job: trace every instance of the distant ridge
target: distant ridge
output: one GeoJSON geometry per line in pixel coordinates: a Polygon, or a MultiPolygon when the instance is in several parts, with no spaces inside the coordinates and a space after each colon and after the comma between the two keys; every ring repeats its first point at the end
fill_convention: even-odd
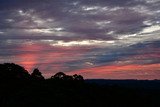
{"type": "Polygon", "coordinates": [[[160,80],[140,80],[132,79],[120,80],[112,79],[114,80],[110,79],[86,79],[85,82],[88,83],[93,83],[98,85],[102,85],[117,86],[121,87],[136,88],[151,89],[156,89],[154,90],[160,89],[160,80]]]}

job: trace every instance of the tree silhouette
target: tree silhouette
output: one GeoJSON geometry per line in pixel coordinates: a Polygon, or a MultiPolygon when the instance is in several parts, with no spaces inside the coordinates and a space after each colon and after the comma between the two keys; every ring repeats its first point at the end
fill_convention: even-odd
{"type": "Polygon", "coordinates": [[[84,80],[83,76],[75,74],[73,76],[73,80],[80,81],[84,81],[84,80]]]}
{"type": "Polygon", "coordinates": [[[30,76],[27,70],[26,71],[23,67],[13,63],[3,63],[5,64],[0,64],[0,80],[5,80],[9,81],[10,80],[14,80],[21,79],[26,80],[30,78],[30,76]]]}
{"type": "Polygon", "coordinates": [[[72,76],[70,75],[66,75],[65,73],[61,72],[56,73],[51,79],[47,79],[45,80],[40,71],[36,67],[31,75],[25,69],[19,65],[12,63],[6,63],[4,64],[0,64],[0,107],[28,107],[32,102],[32,106],[48,106],[53,105],[56,107],[63,107],[67,106],[74,107],[76,104],[76,107],[86,107],[90,106],[111,107],[133,107],[137,106],[148,107],[160,107],[159,99],[160,95],[159,88],[160,90],[160,80],[142,80],[144,81],[136,80],[87,80],[84,82],[83,76],[76,74],[72,76]]]}
{"type": "Polygon", "coordinates": [[[53,77],[52,75],[51,79],[59,80],[70,81],[84,81],[83,76],[79,75],[76,74],[72,76],[68,75],[66,75],[66,74],[62,72],[60,72],[56,73],[53,77]]]}
{"type": "Polygon", "coordinates": [[[51,79],[63,80],[66,75],[66,74],[62,72],[60,72],[56,73],[53,77],[52,75],[51,79]]]}
{"type": "Polygon", "coordinates": [[[44,80],[44,77],[43,77],[41,72],[40,72],[38,68],[36,68],[36,70],[35,68],[31,74],[32,79],[37,80],[44,80]]]}
{"type": "Polygon", "coordinates": [[[63,80],[69,81],[73,81],[73,76],[67,75],[66,74],[63,78],[63,80]]]}

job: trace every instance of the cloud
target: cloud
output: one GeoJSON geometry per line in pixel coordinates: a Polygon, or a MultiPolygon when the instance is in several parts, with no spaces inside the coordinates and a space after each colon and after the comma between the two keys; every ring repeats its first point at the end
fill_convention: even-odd
{"type": "Polygon", "coordinates": [[[130,65],[116,66],[118,65],[103,66],[95,67],[88,69],[81,69],[76,71],[76,70],[69,73],[69,74],[73,74],[75,73],[79,74],[84,75],[85,78],[99,78],[116,79],[144,79],[142,80],[147,79],[160,79],[159,77],[160,73],[159,75],[159,70],[160,64],[143,65],[131,64],[130,65]]]}
{"type": "Polygon", "coordinates": [[[63,71],[67,72],[85,68],[90,68],[100,66],[119,65],[138,64],[142,66],[146,64],[159,64],[158,57],[159,59],[160,23],[160,2],[157,0],[90,0],[76,0],[72,1],[68,0],[40,0],[0,0],[0,50],[0,62],[16,62],[23,65],[29,69],[40,66],[44,71],[45,75],[49,75],[55,67],[56,71],[63,71]],[[56,58],[57,62],[52,60],[52,57],[56,58]],[[48,67],[43,68],[43,64],[48,67]],[[28,57],[28,61],[24,60],[28,57]],[[63,56],[64,60],[61,59],[63,56]]]}

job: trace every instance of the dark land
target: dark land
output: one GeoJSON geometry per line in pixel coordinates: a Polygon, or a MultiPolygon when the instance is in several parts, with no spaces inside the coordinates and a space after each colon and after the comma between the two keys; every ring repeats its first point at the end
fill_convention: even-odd
{"type": "Polygon", "coordinates": [[[5,64],[0,64],[0,107],[160,107],[160,80],[106,80],[96,79],[84,80],[82,76],[76,74],[72,76],[67,75],[61,72],[58,73],[46,80],[38,69],[36,69],[30,74],[22,67],[18,65],[11,63],[7,63],[5,64]]]}

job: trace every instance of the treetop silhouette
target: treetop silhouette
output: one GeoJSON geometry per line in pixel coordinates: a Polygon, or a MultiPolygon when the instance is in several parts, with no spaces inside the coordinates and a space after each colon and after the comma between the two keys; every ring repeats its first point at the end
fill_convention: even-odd
{"type": "Polygon", "coordinates": [[[57,73],[53,76],[50,78],[55,79],[62,79],[60,80],[64,79],[65,75],[66,77],[66,74],[62,72],[59,72],[57,73]]]}
{"type": "Polygon", "coordinates": [[[28,80],[30,77],[30,75],[27,70],[26,70],[22,67],[16,64],[12,63],[3,63],[5,64],[0,64],[0,80],[12,80],[19,79],[28,80]]]}
{"type": "Polygon", "coordinates": [[[43,77],[41,72],[40,72],[38,68],[35,68],[31,74],[32,79],[37,80],[44,80],[44,77],[43,77]]]}
{"type": "Polygon", "coordinates": [[[76,74],[72,76],[68,75],[66,75],[66,74],[62,72],[60,72],[56,73],[53,77],[52,75],[51,79],[59,80],[70,81],[83,81],[83,79],[84,81],[83,76],[79,75],[76,74]]]}
{"type": "MultiPolygon", "coordinates": [[[[14,80],[18,80],[16,79],[21,80],[45,80],[45,79],[42,74],[39,70],[38,68],[35,68],[31,74],[30,75],[26,69],[25,71],[25,68],[19,65],[12,63],[3,63],[5,64],[0,64],[0,80],[10,81],[14,80]]],[[[53,77],[52,75],[50,79],[52,80],[56,80],[71,81],[82,81],[84,80],[82,76],[80,75],[74,74],[76,75],[70,76],[71,75],[66,75],[66,74],[62,72],[60,72],[56,73],[53,77]]]]}

